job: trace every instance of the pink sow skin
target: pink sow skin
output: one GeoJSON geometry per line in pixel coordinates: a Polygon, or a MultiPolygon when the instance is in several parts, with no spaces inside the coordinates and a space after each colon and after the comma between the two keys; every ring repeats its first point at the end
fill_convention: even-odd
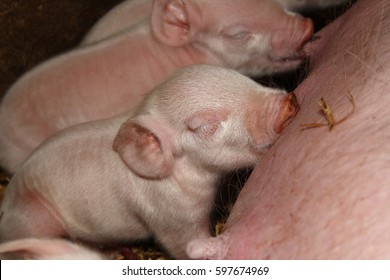
{"type": "Polygon", "coordinates": [[[318,33],[319,39],[311,45],[310,74],[295,91],[301,107],[299,114],[266,155],[254,171],[240,194],[222,235],[215,239],[204,240],[203,248],[197,247],[196,258],[257,259],[390,259],[390,209],[389,205],[390,193],[390,117],[389,113],[390,99],[389,91],[390,85],[390,2],[381,0],[360,0],[345,14],[318,33]],[[350,112],[352,106],[348,96],[349,91],[353,95],[357,109],[348,119],[334,127],[331,131],[326,127],[302,130],[301,123],[327,123],[317,102],[323,97],[331,107],[337,121],[350,112]]]}

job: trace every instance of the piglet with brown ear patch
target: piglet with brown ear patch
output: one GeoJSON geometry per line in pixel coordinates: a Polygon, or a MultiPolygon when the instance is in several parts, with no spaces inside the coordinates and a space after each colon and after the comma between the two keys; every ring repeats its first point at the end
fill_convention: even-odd
{"type": "Polygon", "coordinates": [[[187,243],[194,239],[209,237],[209,215],[212,207],[218,181],[222,172],[255,165],[259,158],[275,140],[282,129],[298,110],[298,105],[283,91],[264,87],[234,71],[214,66],[198,65],[181,70],[153,91],[136,111],[118,117],[76,126],[63,131],[46,142],[29,157],[12,179],[7,189],[1,210],[0,237],[1,241],[34,236],[67,236],[94,243],[103,244],[147,238],[153,235],[175,258],[187,258],[185,251],[187,243]]]}

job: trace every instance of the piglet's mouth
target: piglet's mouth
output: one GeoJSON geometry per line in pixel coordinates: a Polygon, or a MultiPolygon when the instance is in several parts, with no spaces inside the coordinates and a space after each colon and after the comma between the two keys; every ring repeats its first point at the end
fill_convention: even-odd
{"type": "Polygon", "coordinates": [[[316,45],[320,43],[318,42],[321,42],[321,36],[315,35],[311,38],[311,40],[306,43],[303,48],[303,52],[304,52],[306,56],[310,56],[314,51],[316,49],[316,45]]]}
{"type": "Polygon", "coordinates": [[[279,57],[273,56],[268,56],[269,60],[276,63],[287,63],[298,62],[302,62],[307,57],[305,53],[303,51],[293,55],[279,57]]]}
{"type": "Polygon", "coordinates": [[[274,128],[274,131],[279,134],[290,124],[292,120],[296,115],[298,112],[300,107],[298,103],[297,99],[294,93],[293,92],[289,94],[281,101],[281,103],[280,108],[277,116],[274,128]]]}

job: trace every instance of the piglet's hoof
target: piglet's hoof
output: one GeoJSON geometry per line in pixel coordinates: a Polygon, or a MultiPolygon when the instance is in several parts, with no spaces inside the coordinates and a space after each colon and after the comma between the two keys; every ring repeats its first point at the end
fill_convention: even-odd
{"type": "Polygon", "coordinates": [[[204,260],[207,259],[223,259],[227,252],[227,248],[228,248],[225,236],[221,235],[222,236],[201,239],[197,239],[189,242],[186,248],[186,252],[189,258],[192,259],[204,260]]]}

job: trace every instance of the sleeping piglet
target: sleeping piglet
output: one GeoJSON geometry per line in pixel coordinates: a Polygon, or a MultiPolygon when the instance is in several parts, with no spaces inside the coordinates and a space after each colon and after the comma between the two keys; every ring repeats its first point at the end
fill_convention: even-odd
{"type": "Polygon", "coordinates": [[[104,259],[103,255],[78,244],[63,239],[27,238],[25,239],[21,239],[0,244],[0,259],[3,260],[10,259],[14,260],[25,259],[37,259],[46,260],[50,259],[61,260],[83,260],[81,259],[95,260],[104,259]]]}
{"type": "Polygon", "coordinates": [[[5,96],[0,107],[0,165],[12,173],[39,144],[59,130],[81,123],[116,116],[136,107],[146,94],[177,69],[194,64],[213,64],[233,68],[247,74],[258,74],[282,71],[298,66],[304,58],[303,45],[312,37],[313,25],[310,20],[285,12],[279,5],[271,0],[185,0],[155,0],[148,17],[114,37],[81,47],[52,59],[29,72],[13,85],[5,96]]]}
{"type": "Polygon", "coordinates": [[[11,179],[1,207],[0,240],[5,241],[17,238],[44,236],[63,236],[99,244],[112,244],[116,242],[141,239],[153,236],[176,258],[187,258],[185,252],[186,244],[193,239],[209,237],[209,217],[219,179],[223,172],[255,165],[261,156],[274,141],[299,109],[294,94],[287,95],[284,91],[264,87],[235,71],[215,66],[195,65],[178,72],[150,93],[136,110],[121,116],[79,125],[63,130],[45,142],[31,155],[11,179]]]}

